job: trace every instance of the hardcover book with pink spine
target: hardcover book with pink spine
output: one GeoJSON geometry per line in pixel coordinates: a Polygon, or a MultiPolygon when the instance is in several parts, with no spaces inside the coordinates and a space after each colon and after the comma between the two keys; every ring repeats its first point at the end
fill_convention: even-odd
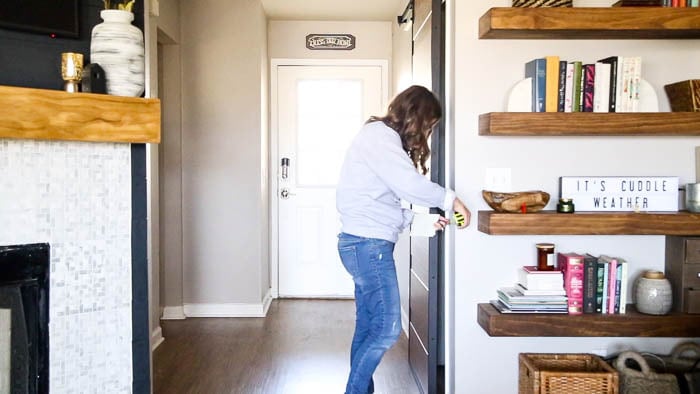
{"type": "Polygon", "coordinates": [[[564,286],[568,299],[568,313],[572,315],[583,314],[583,296],[584,290],[583,286],[584,278],[584,256],[576,253],[558,253],[557,259],[558,267],[562,270],[564,279],[564,286]]]}

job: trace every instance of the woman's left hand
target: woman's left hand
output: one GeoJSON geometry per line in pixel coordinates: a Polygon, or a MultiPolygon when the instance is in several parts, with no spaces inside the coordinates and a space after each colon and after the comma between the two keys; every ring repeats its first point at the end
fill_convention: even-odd
{"type": "Polygon", "coordinates": [[[444,230],[444,229],[450,222],[450,220],[442,216],[439,216],[438,220],[434,225],[435,229],[439,231],[444,230]]]}

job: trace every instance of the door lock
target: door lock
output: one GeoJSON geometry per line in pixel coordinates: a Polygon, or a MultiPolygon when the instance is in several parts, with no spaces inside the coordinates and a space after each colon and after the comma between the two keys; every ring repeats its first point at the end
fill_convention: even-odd
{"type": "Polygon", "coordinates": [[[290,196],[294,194],[290,192],[288,188],[283,188],[280,193],[281,198],[284,199],[288,199],[289,197],[290,196]]]}

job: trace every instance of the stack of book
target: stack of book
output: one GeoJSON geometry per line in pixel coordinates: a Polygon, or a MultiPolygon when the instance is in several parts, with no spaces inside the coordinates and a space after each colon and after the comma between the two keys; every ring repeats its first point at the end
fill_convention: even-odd
{"type": "Polygon", "coordinates": [[[525,78],[531,78],[532,88],[531,92],[532,112],[638,112],[640,108],[640,98],[642,62],[640,57],[612,56],[590,63],[563,60],[556,56],[547,56],[525,63],[525,78]]]}
{"type": "Polygon", "coordinates": [[[517,283],[512,287],[504,287],[497,289],[498,299],[491,300],[491,304],[502,313],[567,313],[568,302],[564,288],[562,272],[557,270],[549,271],[539,271],[533,266],[524,266],[519,270],[517,283]]]}
{"type": "Polygon", "coordinates": [[[583,255],[574,253],[559,253],[557,258],[558,266],[564,273],[564,286],[568,299],[568,308],[569,314],[593,313],[614,314],[626,314],[628,279],[628,263],[623,259],[606,255],[594,256],[590,254],[583,255]]]}

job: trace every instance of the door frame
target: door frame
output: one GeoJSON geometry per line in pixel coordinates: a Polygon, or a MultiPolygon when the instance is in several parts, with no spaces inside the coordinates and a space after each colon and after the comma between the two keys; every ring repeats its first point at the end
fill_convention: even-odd
{"type": "Polygon", "coordinates": [[[270,272],[271,294],[274,299],[279,298],[279,235],[278,218],[279,210],[277,196],[279,192],[277,179],[279,166],[278,159],[279,128],[278,121],[278,68],[285,66],[377,66],[381,68],[382,102],[384,108],[388,104],[389,90],[389,59],[306,59],[284,58],[271,58],[270,63],[270,147],[270,155],[268,175],[270,206],[270,272]]]}

